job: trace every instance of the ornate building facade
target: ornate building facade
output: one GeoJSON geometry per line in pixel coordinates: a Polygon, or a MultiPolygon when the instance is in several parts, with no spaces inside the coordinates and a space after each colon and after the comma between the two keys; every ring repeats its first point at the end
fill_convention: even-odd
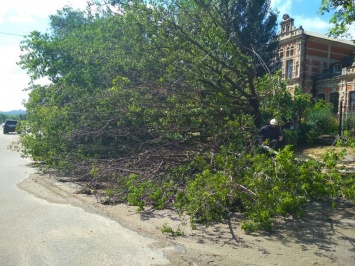
{"type": "Polygon", "coordinates": [[[300,25],[297,29],[294,25],[294,20],[285,14],[280,24],[279,45],[278,55],[280,59],[280,65],[282,78],[287,80],[289,89],[293,91],[297,86],[305,92],[312,94],[315,99],[322,99],[333,104],[335,113],[339,112],[339,106],[342,106],[344,112],[355,111],[355,69],[354,58],[355,46],[354,42],[347,40],[329,37],[325,35],[306,31],[300,25]]]}

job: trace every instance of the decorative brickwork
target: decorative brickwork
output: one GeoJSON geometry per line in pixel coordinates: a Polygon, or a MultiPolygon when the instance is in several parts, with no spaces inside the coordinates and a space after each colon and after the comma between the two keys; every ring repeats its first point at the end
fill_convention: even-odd
{"type": "MultiPolygon", "coordinates": [[[[282,70],[282,78],[288,80],[288,87],[292,92],[297,86],[307,93],[311,93],[317,100],[317,95],[322,98],[335,104],[336,101],[343,101],[343,106],[348,105],[351,100],[349,98],[351,94],[354,99],[353,103],[355,106],[355,63],[352,67],[354,61],[353,57],[355,50],[355,44],[347,40],[332,38],[321,34],[305,31],[301,26],[297,28],[294,25],[294,19],[290,18],[286,13],[280,23],[281,30],[279,33],[279,51],[282,51],[282,56],[280,55],[282,70]]],[[[344,106],[344,111],[348,108],[344,106]]]]}

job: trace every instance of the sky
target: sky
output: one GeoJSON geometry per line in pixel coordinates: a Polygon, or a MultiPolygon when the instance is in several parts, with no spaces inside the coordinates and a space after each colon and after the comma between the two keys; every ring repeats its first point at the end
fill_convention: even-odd
{"type": "MultiPolygon", "coordinates": [[[[86,6],[87,0],[74,0],[70,1],[66,0],[26,0],[6,1],[2,0],[0,4],[0,107],[0,111],[4,112],[14,110],[25,109],[22,103],[28,100],[28,92],[23,89],[27,88],[30,80],[25,71],[16,64],[19,60],[19,56],[21,52],[19,46],[25,35],[35,30],[44,33],[49,27],[49,16],[56,14],[56,11],[61,9],[67,5],[71,6],[76,9],[84,10],[86,6]]],[[[272,7],[279,11],[279,21],[281,21],[283,14],[287,14],[294,19],[295,27],[302,26],[305,30],[320,33],[326,33],[330,27],[329,22],[330,14],[322,16],[318,14],[318,10],[321,4],[321,0],[271,0],[272,7]]]]}

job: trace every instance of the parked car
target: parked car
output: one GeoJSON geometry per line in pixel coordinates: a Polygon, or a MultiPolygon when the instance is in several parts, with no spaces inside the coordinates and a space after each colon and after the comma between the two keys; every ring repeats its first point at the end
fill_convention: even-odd
{"type": "Polygon", "coordinates": [[[3,133],[6,134],[10,132],[16,132],[16,130],[17,120],[7,119],[4,123],[2,127],[3,127],[3,133]]]}

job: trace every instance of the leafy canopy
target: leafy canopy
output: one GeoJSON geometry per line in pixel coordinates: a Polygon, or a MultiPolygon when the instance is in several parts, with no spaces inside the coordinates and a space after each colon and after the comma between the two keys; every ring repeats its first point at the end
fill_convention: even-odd
{"type": "Polygon", "coordinates": [[[321,5],[319,9],[320,14],[333,13],[331,18],[329,22],[334,26],[329,30],[328,34],[335,37],[350,37],[349,31],[350,27],[354,24],[355,16],[354,1],[350,0],[322,0],[321,5]]]}

